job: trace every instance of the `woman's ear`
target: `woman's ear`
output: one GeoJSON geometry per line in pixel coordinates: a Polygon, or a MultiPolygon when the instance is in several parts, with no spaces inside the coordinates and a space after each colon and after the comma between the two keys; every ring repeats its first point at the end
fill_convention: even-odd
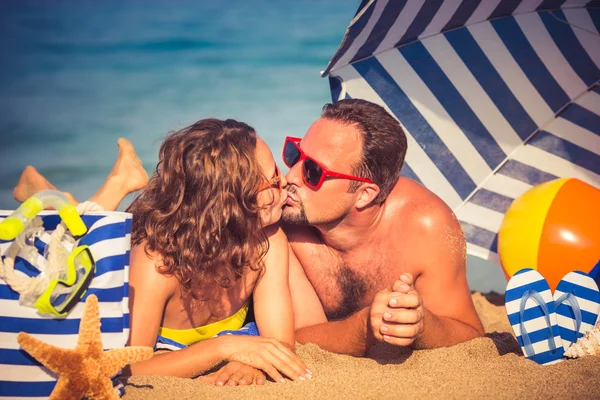
{"type": "Polygon", "coordinates": [[[358,192],[358,196],[355,204],[357,208],[361,209],[371,205],[380,192],[379,186],[373,183],[367,183],[369,184],[364,184],[359,188],[358,192]]]}

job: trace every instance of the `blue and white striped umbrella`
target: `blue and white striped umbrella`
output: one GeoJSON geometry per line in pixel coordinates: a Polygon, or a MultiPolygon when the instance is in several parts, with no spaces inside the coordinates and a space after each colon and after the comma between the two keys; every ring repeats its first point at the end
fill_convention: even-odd
{"type": "Polygon", "coordinates": [[[382,105],[401,122],[408,136],[408,151],[401,175],[417,180],[442,198],[455,212],[461,222],[467,238],[469,254],[497,262],[497,233],[507,209],[513,200],[533,186],[558,177],[575,177],[600,189],[600,1],[430,0],[364,0],[352,21],[340,47],[322,74],[329,77],[333,100],[348,98],[362,98],[382,105]]]}

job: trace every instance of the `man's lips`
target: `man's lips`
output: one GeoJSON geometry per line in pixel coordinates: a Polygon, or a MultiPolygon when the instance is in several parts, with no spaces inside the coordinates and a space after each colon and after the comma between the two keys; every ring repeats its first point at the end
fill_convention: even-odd
{"type": "Polygon", "coordinates": [[[286,204],[289,205],[294,205],[292,204],[298,202],[297,198],[293,194],[288,191],[287,193],[286,204]]]}

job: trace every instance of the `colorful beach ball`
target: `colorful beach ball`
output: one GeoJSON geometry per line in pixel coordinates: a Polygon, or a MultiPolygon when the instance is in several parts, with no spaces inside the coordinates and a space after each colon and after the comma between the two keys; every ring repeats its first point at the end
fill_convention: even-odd
{"type": "Polygon", "coordinates": [[[553,291],[566,273],[577,270],[589,273],[600,285],[600,190],[575,178],[564,178],[550,181],[532,188],[515,200],[505,214],[498,236],[498,250],[502,267],[508,280],[520,269],[529,268],[537,270],[544,276],[553,291]]]}

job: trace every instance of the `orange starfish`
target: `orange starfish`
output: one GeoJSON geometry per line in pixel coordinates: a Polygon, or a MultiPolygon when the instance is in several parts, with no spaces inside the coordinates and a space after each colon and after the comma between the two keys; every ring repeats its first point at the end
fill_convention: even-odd
{"type": "Polygon", "coordinates": [[[59,376],[58,382],[50,396],[51,400],[88,398],[119,399],[113,388],[111,377],[117,374],[124,366],[151,358],[154,350],[150,347],[128,347],[109,350],[104,353],[101,340],[100,321],[98,301],[96,295],[91,295],[86,300],[85,307],[80,324],[78,341],[75,349],[64,349],[43,342],[24,332],[20,332],[17,338],[21,347],[46,367],[59,376]]]}

